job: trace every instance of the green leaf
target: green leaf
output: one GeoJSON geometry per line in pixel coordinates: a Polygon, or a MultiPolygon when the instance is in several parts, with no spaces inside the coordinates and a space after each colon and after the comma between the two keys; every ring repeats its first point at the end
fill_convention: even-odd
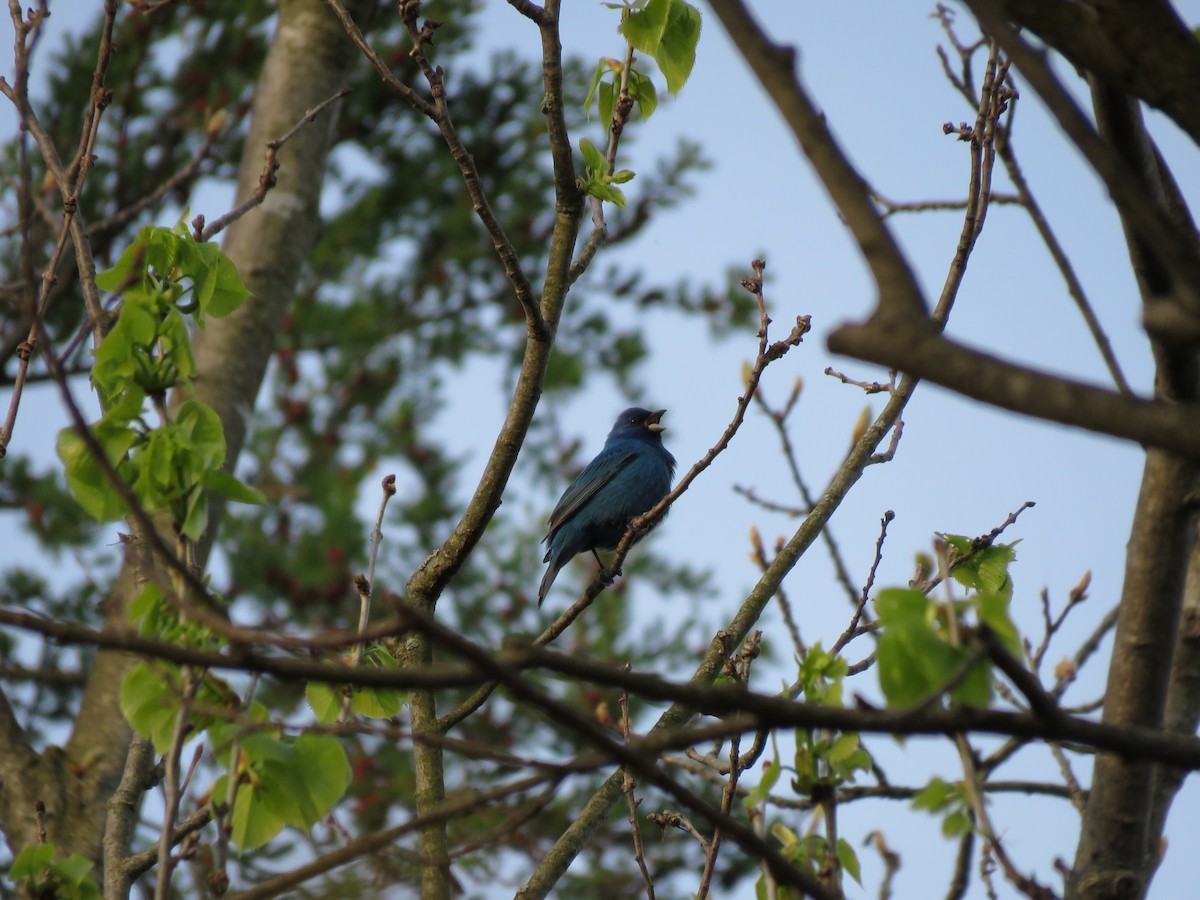
{"type": "Polygon", "coordinates": [[[94,863],[79,853],[73,853],[55,866],[58,875],[69,884],[80,887],[94,867],[94,863]]]}
{"type": "MultiPolygon", "coordinates": [[[[951,645],[937,628],[936,606],[919,591],[907,589],[889,589],[881,592],[876,601],[882,628],[877,646],[877,670],[881,688],[891,707],[907,707],[923,701],[931,694],[944,688],[961,664],[971,654],[967,648],[951,645]]],[[[951,699],[965,704],[986,706],[991,700],[990,666],[982,659],[950,694],[951,699]]]]}
{"type": "Polygon", "coordinates": [[[648,120],[656,109],[658,102],[657,91],[651,79],[632,69],[629,74],[629,91],[634,100],[643,119],[648,120]]]}
{"type": "Polygon", "coordinates": [[[973,543],[972,539],[964,535],[945,533],[939,533],[939,535],[953,550],[956,558],[964,558],[970,553],[973,543]]]}
{"type": "Polygon", "coordinates": [[[610,70],[610,59],[602,57],[599,61],[593,74],[593,77],[583,104],[583,107],[588,118],[590,121],[590,115],[593,97],[597,90],[605,73],[610,70]]]}
{"type": "Polygon", "coordinates": [[[1012,545],[993,545],[980,553],[972,560],[978,571],[979,590],[1000,593],[1007,601],[1012,595],[1013,587],[1008,568],[1015,559],[1015,551],[1012,545]]]}
{"type": "Polygon", "coordinates": [[[763,773],[759,782],[743,799],[743,805],[748,810],[756,808],[762,805],[778,781],[782,773],[782,768],[779,763],[777,747],[774,760],[765,761],[763,765],[763,773]]]}
{"type": "Polygon", "coordinates": [[[149,225],[140,228],[134,241],[122,253],[112,268],[95,276],[96,284],[102,291],[115,291],[134,274],[141,275],[145,270],[145,261],[148,238],[152,229],[149,225]]]}
{"type": "Polygon", "coordinates": [[[180,526],[180,532],[192,541],[197,541],[203,536],[208,524],[208,495],[201,487],[197,486],[188,493],[184,511],[183,520],[180,526]]]}
{"type": "Polygon", "coordinates": [[[619,208],[624,209],[626,204],[626,199],[624,193],[618,188],[610,184],[603,182],[588,182],[585,186],[587,194],[594,196],[603,201],[611,202],[619,208]]]}
{"type": "Polygon", "coordinates": [[[793,765],[797,779],[801,781],[806,792],[815,781],[818,774],[817,761],[812,751],[812,732],[806,729],[797,729],[796,736],[796,748],[793,765]]]}
{"type": "Polygon", "coordinates": [[[194,248],[195,244],[186,233],[182,235],[167,228],[157,227],[150,230],[148,242],[147,264],[152,267],[165,279],[174,277],[174,269],[194,269],[197,258],[194,248]]]}
{"type": "Polygon", "coordinates": [[[687,81],[694,65],[701,27],[701,16],[699,10],[682,0],[671,0],[668,19],[661,37],[661,44],[654,57],[667,82],[669,92],[673,95],[677,94],[687,81]]]}
{"type": "Polygon", "coordinates": [[[62,900],[100,900],[99,886],[89,874],[95,865],[80,853],[73,853],[65,859],[57,863],[53,861],[57,852],[55,844],[42,843],[25,847],[12,863],[8,873],[10,879],[15,883],[28,882],[26,893],[41,898],[62,900]]]}
{"type": "MultiPolygon", "coordinates": [[[[408,695],[401,690],[371,686],[363,686],[355,689],[351,705],[353,711],[368,718],[379,719],[390,718],[398,714],[406,701],[408,695]]],[[[398,664],[393,656],[384,648],[378,645],[371,645],[364,651],[363,662],[366,666],[390,670],[399,669],[398,664]]]]}
{"type": "Polygon", "coordinates": [[[943,821],[942,826],[942,832],[944,836],[949,838],[958,837],[971,830],[972,826],[971,820],[967,813],[961,810],[950,813],[943,821]]]}
{"type": "Polygon", "coordinates": [[[1010,599],[1012,592],[1012,585],[1008,570],[1015,557],[1015,544],[995,544],[972,553],[973,542],[964,536],[944,534],[943,538],[963,561],[953,566],[952,573],[956,581],[973,590],[980,592],[989,591],[1001,593],[1010,599]]]}
{"type": "Polygon", "coordinates": [[[196,400],[188,400],[181,405],[175,421],[190,450],[199,455],[208,466],[218,467],[224,463],[226,452],[226,443],[222,425],[216,412],[208,405],[196,400]]]}
{"type": "Polygon", "coordinates": [[[44,843],[25,846],[12,863],[8,874],[10,879],[15,882],[27,879],[37,880],[41,878],[44,873],[52,864],[56,851],[54,843],[44,843]]]}
{"type": "MultiPolygon", "coordinates": [[[[986,660],[980,660],[963,680],[959,686],[950,691],[949,695],[953,703],[964,705],[985,708],[990,706],[993,698],[992,677],[992,665],[986,660]]],[[[965,659],[968,655],[968,650],[960,649],[960,659],[965,659]]]]}
{"type": "Polygon", "coordinates": [[[640,10],[633,10],[623,17],[618,31],[634,49],[654,57],[658,53],[669,18],[673,0],[649,0],[640,10]]]}
{"type": "Polygon", "coordinates": [[[163,610],[164,598],[160,589],[152,582],[148,582],[130,603],[127,612],[129,622],[144,636],[148,636],[158,633],[163,610]]]}
{"type": "Polygon", "coordinates": [[[615,104],[616,88],[613,81],[604,81],[599,85],[598,96],[598,108],[600,120],[608,128],[614,114],[615,104]]]}
{"type": "Polygon", "coordinates": [[[1009,594],[987,592],[980,595],[978,599],[978,614],[981,621],[992,629],[1011,653],[1019,659],[1023,659],[1025,655],[1019,632],[1009,613],[1009,594]]]}
{"type": "Polygon", "coordinates": [[[126,294],[117,321],[96,350],[92,376],[105,404],[111,404],[139,373],[138,357],[144,357],[156,339],[158,320],[154,312],[152,299],[142,291],[129,290],[126,294]]]}
{"type": "Polygon", "coordinates": [[[177,308],[172,308],[167,313],[159,327],[164,354],[170,357],[176,368],[180,380],[188,381],[195,372],[195,361],[187,325],[183,316],[177,308]]]}
{"type": "MultiPolygon", "coordinates": [[[[114,521],[126,513],[125,504],[100,463],[93,455],[81,435],[71,426],[60,431],[57,442],[57,452],[64,465],[71,494],[87,513],[100,522],[114,521]]],[[[93,432],[102,445],[109,462],[116,466],[138,438],[137,432],[127,428],[93,432]]]]}
{"type": "Polygon", "coordinates": [[[130,291],[122,304],[115,324],[97,350],[97,360],[104,360],[106,352],[105,345],[111,343],[118,352],[123,352],[127,346],[150,346],[156,338],[158,318],[153,307],[153,301],[150,296],[140,291],[130,291]]]}
{"type": "Polygon", "coordinates": [[[607,172],[608,167],[606,158],[596,146],[589,140],[585,138],[580,140],[580,149],[584,158],[585,164],[592,172],[601,174],[607,172]]]}
{"type": "Polygon", "coordinates": [[[700,11],[683,0],[649,0],[642,9],[633,11],[623,18],[619,30],[634,49],[653,57],[667,81],[669,92],[673,95],[678,93],[688,79],[693,67],[701,29],[700,11]]]}
{"type": "Polygon", "coordinates": [[[132,474],[132,489],[148,512],[156,512],[167,508],[177,493],[175,460],[177,455],[177,445],[172,432],[166,429],[156,429],[150,432],[131,457],[129,470],[132,474]]]}
{"type": "MultiPolygon", "coordinates": [[[[266,843],[278,834],[288,824],[283,819],[260,803],[255,802],[255,791],[253,785],[244,783],[238,786],[230,818],[231,838],[235,845],[243,850],[254,849],[266,843]]],[[[227,794],[228,776],[222,775],[213,785],[212,794],[214,798],[224,798],[227,794]]]]}
{"type": "Polygon", "coordinates": [[[126,675],[121,686],[119,700],[121,711],[135,732],[152,740],[157,753],[162,754],[169,749],[180,706],[180,696],[178,686],[163,673],[155,670],[147,663],[138,663],[126,675]]]}
{"type": "Polygon", "coordinates": [[[954,791],[954,787],[940,778],[935,777],[912,799],[912,808],[918,810],[922,809],[932,812],[937,812],[945,808],[952,798],[954,791]]]}
{"type": "Polygon", "coordinates": [[[317,809],[307,791],[308,786],[295,745],[263,735],[253,735],[243,740],[243,751],[254,761],[253,767],[257,777],[255,801],[286,824],[300,826],[311,823],[317,809]]]}
{"type": "Polygon", "coordinates": [[[352,771],[344,749],[337,739],[329,735],[303,734],[296,741],[295,746],[299,759],[302,777],[306,783],[313,810],[309,820],[303,824],[308,827],[323,819],[344,795],[350,784],[352,771]]]}
{"type": "Polygon", "coordinates": [[[795,832],[781,822],[777,821],[770,826],[769,832],[774,838],[780,842],[785,851],[793,847],[799,842],[799,838],[795,832]]]}
{"type": "MultiPolygon", "coordinates": [[[[350,785],[351,770],[343,748],[335,738],[327,735],[302,735],[292,743],[264,733],[254,733],[244,737],[241,746],[248,771],[243,774],[237,790],[232,818],[233,839],[242,849],[251,849],[267,842],[288,825],[307,829],[325,817],[350,785]]],[[[213,795],[223,798],[227,775],[214,784],[213,795]]]]}
{"type": "Polygon", "coordinates": [[[224,317],[237,309],[250,295],[232,261],[222,253],[217,245],[212,243],[197,244],[200,259],[204,262],[204,285],[196,281],[198,298],[202,313],[218,318],[224,317]]]}
{"type": "Polygon", "coordinates": [[[837,738],[829,749],[827,758],[831,764],[846,761],[859,749],[859,738],[857,734],[843,734],[837,738]]]}
{"type": "Polygon", "coordinates": [[[330,724],[336,721],[340,712],[341,704],[340,694],[330,684],[311,681],[306,684],[305,693],[309,704],[318,722],[322,724],[330,724]]]}
{"type": "Polygon", "coordinates": [[[853,781],[855,772],[871,770],[872,760],[870,754],[864,749],[860,747],[836,764],[835,771],[840,777],[846,780],[853,781]]]}
{"type": "Polygon", "coordinates": [[[242,503],[261,505],[267,503],[267,498],[258,490],[245,484],[231,474],[221,469],[208,471],[204,476],[204,486],[214,491],[229,500],[242,503]]]}
{"type": "Polygon", "coordinates": [[[837,842],[837,858],[842,869],[846,872],[861,886],[861,874],[859,862],[855,850],[844,838],[839,838],[837,842]]]}

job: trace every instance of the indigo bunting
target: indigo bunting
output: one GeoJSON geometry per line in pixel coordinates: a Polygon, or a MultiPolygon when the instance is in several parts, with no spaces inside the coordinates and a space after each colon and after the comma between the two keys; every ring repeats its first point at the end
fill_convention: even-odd
{"type": "Polygon", "coordinates": [[[663,445],[661,433],[665,428],[660,421],[666,410],[653,411],[632,407],[620,413],[608,436],[604,448],[583,470],[567,489],[552,512],[543,542],[549,545],[543,561],[550,564],[541,582],[538,597],[540,607],[560,570],[577,554],[590,550],[603,567],[596,549],[614,550],[633,518],[648,511],[669,492],[676,461],[663,445]]]}

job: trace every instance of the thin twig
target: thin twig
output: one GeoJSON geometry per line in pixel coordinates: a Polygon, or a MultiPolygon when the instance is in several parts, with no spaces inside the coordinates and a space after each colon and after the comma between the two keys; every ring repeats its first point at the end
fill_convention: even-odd
{"type": "Polygon", "coordinates": [[[192,671],[188,666],[180,670],[181,690],[180,705],[168,750],[164,757],[165,761],[163,784],[165,798],[162,830],[158,845],[157,862],[158,870],[154,896],[156,900],[166,900],[169,890],[173,861],[171,853],[171,839],[174,832],[181,799],[179,772],[179,759],[183,746],[191,729],[189,721],[191,707],[203,675],[192,671]]]}
{"type": "MultiPolygon", "coordinates": [[[[798,378],[794,383],[788,399],[781,408],[775,409],[768,402],[763,391],[759,390],[754,398],[775,429],[792,482],[809,512],[816,501],[801,473],[797,453],[786,425],[787,418],[796,407],[804,383],[798,378]]],[[[826,547],[833,565],[836,579],[851,603],[855,602],[857,593],[839,546],[830,527],[824,527],[821,532],[821,538],[826,547]]],[[[781,607],[787,604],[784,598],[781,607]]]]}
{"type": "Polygon", "coordinates": [[[463,816],[477,815],[488,805],[548,784],[554,788],[561,782],[561,776],[539,774],[483,792],[468,791],[451,801],[446,801],[423,813],[395,826],[359,837],[344,846],[318,857],[291,870],[264,880],[251,889],[228,896],[228,900],[264,900],[275,897],[304,882],[394,844],[400,838],[430,825],[445,822],[463,816]]]}
{"type": "Polygon", "coordinates": [[[977,632],[977,636],[991,659],[1026,698],[1034,712],[1043,718],[1054,719],[1064,715],[1053,696],[1045,691],[1035,675],[1023,666],[1003,643],[997,634],[988,625],[981,625],[977,632]]]}
{"type": "Polygon", "coordinates": [[[1063,777],[1071,803],[1080,814],[1084,812],[1086,801],[1086,794],[1075,775],[1073,769],[1062,748],[1058,742],[1046,742],[1056,762],[1063,777]]]}
{"type": "Polygon", "coordinates": [[[876,830],[869,833],[864,843],[873,846],[882,859],[885,868],[884,875],[880,883],[879,900],[890,900],[893,880],[901,866],[901,856],[888,846],[881,831],[876,830]]]}
{"type": "MultiPolygon", "coordinates": [[[[235,733],[235,735],[229,750],[229,761],[227,777],[226,794],[220,805],[210,804],[217,807],[217,825],[218,837],[214,847],[214,858],[212,879],[211,883],[228,885],[229,880],[226,868],[228,846],[232,836],[232,829],[231,825],[237,792],[241,783],[241,731],[235,733]]],[[[249,712],[257,689],[260,677],[259,673],[252,673],[241,708],[244,714],[249,712]]]]}
{"type": "MultiPolygon", "coordinates": [[[[743,770],[740,752],[740,737],[735,735],[730,738],[728,777],[723,789],[720,809],[725,818],[731,814],[733,801],[737,793],[738,781],[743,770]]],[[[752,664],[759,655],[762,635],[762,631],[757,631],[745,641],[739,653],[728,669],[735,682],[743,687],[748,687],[752,664]]],[[[722,840],[722,830],[719,823],[714,825],[713,835],[705,855],[705,865],[696,895],[699,900],[703,900],[708,896],[722,840]]]]}
{"type": "Polygon", "coordinates": [[[264,202],[269,192],[276,184],[276,174],[280,165],[278,158],[279,150],[285,145],[303,128],[336,102],[352,92],[351,88],[345,87],[307,111],[304,115],[285,135],[267,143],[264,166],[254,193],[235,208],[206,226],[204,216],[197,216],[192,223],[197,241],[208,241],[227,227],[264,202]]]}
{"type": "Polygon", "coordinates": [[[509,4],[520,13],[528,18],[536,24],[541,25],[544,18],[544,9],[530,0],[508,0],[509,4]]]}
{"type": "Polygon", "coordinates": [[[1154,247],[1157,256],[1172,274],[1188,306],[1193,312],[1200,307],[1200,265],[1191,242],[1163,213],[1144,186],[1111,145],[1101,137],[1091,119],[1065,88],[1050,66],[1047,52],[1030,45],[1012,26],[1003,6],[995,0],[964,0],[983,30],[999,43],[1027,80],[1035,88],[1051,114],[1104,183],[1120,212],[1122,220],[1143,240],[1154,247]]]}
{"type": "MultiPolygon", "coordinates": [[[[1114,726],[1071,714],[1051,723],[1029,713],[976,708],[934,709],[916,716],[910,711],[882,711],[863,703],[860,708],[813,706],[778,697],[739,690],[735,694],[706,682],[675,682],[637,673],[622,673],[616,668],[533,646],[506,650],[497,655],[498,662],[514,670],[538,668],[618,688],[626,688],[638,696],[671,703],[728,719],[698,728],[653,732],[639,743],[649,751],[665,752],[735,733],[756,732],[763,723],[787,727],[826,728],[842,731],[927,735],[966,731],[1024,738],[1048,739],[1104,750],[1137,759],[1162,762],[1190,771],[1200,769],[1200,740],[1137,726],[1114,726]],[[754,720],[740,718],[752,713],[754,720]]],[[[471,665],[436,664],[431,671],[361,668],[252,654],[199,651],[108,630],[93,629],[0,607],[0,623],[52,637],[64,643],[128,650],[199,667],[268,672],[284,678],[301,678],[332,684],[350,682],[388,688],[430,688],[471,686],[491,679],[471,665]]]]}
{"type": "Polygon", "coordinates": [[[198,174],[210,151],[220,134],[218,130],[206,131],[204,141],[186,164],[144,196],[105,218],[89,225],[88,230],[89,235],[95,235],[117,230],[137,217],[141,212],[156,205],[165,198],[193,180],[198,174]]]}
{"type": "Polygon", "coordinates": [[[687,818],[679,813],[669,810],[665,810],[660,813],[649,814],[648,819],[662,828],[676,828],[683,831],[693,837],[700,845],[703,852],[706,856],[709,852],[709,842],[687,818]]]}
{"type": "Polygon", "coordinates": [[[895,519],[895,513],[888,509],[880,519],[880,532],[875,545],[875,554],[851,621],[843,633],[832,646],[830,651],[833,655],[838,653],[855,637],[862,633],[858,630],[858,626],[863,616],[871,589],[874,583],[878,567],[882,559],[882,549],[886,537],[888,525],[895,519]]]}
{"type": "MultiPolygon", "coordinates": [[[[375,523],[370,535],[368,570],[366,574],[355,579],[355,588],[360,601],[360,611],[357,632],[360,637],[366,630],[369,619],[375,582],[375,574],[379,548],[383,540],[382,523],[388,502],[396,493],[395,474],[387,474],[381,482],[382,493],[381,501],[375,523]]],[[[353,696],[353,686],[346,685],[339,721],[344,721],[349,718],[353,696]]],[[[354,645],[349,665],[356,667],[360,664],[364,644],[360,641],[354,645]]]]}
{"type": "Polygon", "coordinates": [[[1053,637],[1063,625],[1067,617],[1077,605],[1085,601],[1091,580],[1091,571],[1087,570],[1077,584],[1069,593],[1067,602],[1057,617],[1051,617],[1050,612],[1048,591],[1043,589],[1041,597],[1044,628],[1043,638],[1036,650],[1032,655],[1033,668],[1035,672],[1039,670],[1053,637]]]}
{"type": "Polygon", "coordinates": [[[387,64],[370,46],[352,18],[339,0],[326,0],[328,6],[339,20],[347,34],[376,70],[385,84],[404,99],[416,110],[431,119],[436,118],[433,106],[413,89],[396,78],[387,64]]]}
{"type": "Polygon", "coordinates": [[[743,485],[735,484],[733,490],[744,497],[751,503],[767,511],[781,513],[791,518],[798,518],[806,514],[808,510],[799,507],[788,505],[767,499],[759,496],[754,489],[743,485]]]}
{"type": "MultiPolygon", "coordinates": [[[[629,75],[635,58],[632,44],[627,43],[617,95],[614,99],[613,112],[608,128],[609,138],[606,150],[607,174],[612,174],[615,168],[615,162],[621,137],[635,102],[629,92],[629,75]]],[[[591,210],[593,229],[580,253],[572,263],[568,272],[568,281],[573,284],[587,269],[598,252],[608,240],[609,229],[605,218],[602,199],[590,195],[587,199],[591,210]]],[[[622,21],[629,14],[629,10],[622,10],[622,21]]]]}
{"type": "Polygon", "coordinates": [[[726,814],[667,774],[639,748],[634,749],[614,739],[608,731],[591,717],[583,715],[573,706],[549,695],[506,665],[498,661],[493,654],[414,606],[402,605],[398,611],[432,640],[479,668],[504,686],[518,702],[526,702],[539,709],[560,726],[568,728],[606,755],[619,766],[628,766],[639,776],[721,828],[724,833],[744,850],[766,860],[780,882],[802,889],[820,900],[830,900],[831,896],[808,872],[796,866],[771,844],[763,841],[741,821],[726,814]]]}
{"type": "Polygon", "coordinates": [[[1055,685],[1050,693],[1056,700],[1061,698],[1069,687],[1075,680],[1079,672],[1093,654],[1097,652],[1110,631],[1116,626],[1119,610],[1119,606],[1114,606],[1102,619],[1088,637],[1075,652],[1070,665],[1058,671],[1055,685]]]}
{"type": "Polygon", "coordinates": [[[970,883],[971,864],[975,843],[975,833],[971,830],[967,830],[960,839],[955,861],[955,865],[947,893],[947,900],[961,900],[965,895],[970,883]]]}
{"type": "MultiPolygon", "coordinates": [[[[158,842],[139,852],[126,857],[119,865],[120,875],[129,884],[154,867],[158,858],[158,842]]],[[[212,819],[212,805],[204,805],[193,811],[177,824],[170,841],[172,847],[176,846],[209,824],[212,819]]],[[[108,873],[106,868],[106,879],[108,873]]]]}
{"type": "MultiPolygon", "coordinates": [[[[0,459],[5,456],[12,436],[30,361],[39,339],[51,290],[57,279],[57,271],[69,234],[74,243],[83,291],[93,326],[99,326],[99,306],[94,279],[94,270],[85,230],[77,213],[84,182],[92,167],[101,114],[111,100],[111,93],[103,85],[112,47],[112,31],[116,14],[116,3],[106,0],[100,45],[76,161],[69,172],[64,170],[48,135],[41,129],[28,98],[29,41],[48,12],[31,10],[29,23],[24,21],[18,2],[10,2],[10,11],[16,31],[15,49],[17,66],[16,86],[12,88],[0,77],[0,91],[17,106],[23,133],[32,133],[38,142],[48,170],[55,179],[63,197],[64,214],[55,246],[45,267],[39,294],[31,306],[32,321],[28,335],[18,348],[18,366],[8,411],[0,431],[0,459]]],[[[21,218],[23,241],[23,266],[26,278],[32,277],[32,252],[29,230],[31,192],[27,183],[22,191],[21,218]]],[[[28,177],[28,164],[22,138],[22,173],[28,177]]]]}
{"type": "MultiPolygon", "coordinates": [[[[872,190],[871,197],[882,207],[882,216],[885,218],[898,213],[911,213],[933,211],[954,211],[963,210],[968,207],[969,200],[930,200],[907,202],[900,202],[889,200],[876,190],[872,190]]],[[[1018,195],[1003,193],[996,193],[991,196],[991,202],[995,204],[1012,205],[1023,205],[1024,201],[1022,197],[1018,195]]]]}
{"type": "MultiPolygon", "coordinates": [[[[636,798],[635,791],[637,784],[632,772],[627,767],[623,767],[624,778],[623,791],[627,799],[629,814],[628,818],[634,847],[635,859],[642,877],[646,892],[647,900],[655,900],[654,884],[646,864],[639,818],[639,808],[641,801],[636,798]]],[[[626,743],[630,742],[631,730],[629,707],[629,696],[627,691],[623,691],[620,700],[622,736],[626,743]]]]}
{"type": "Polygon", "coordinates": [[[1057,896],[1031,876],[1026,876],[1017,869],[999,838],[988,814],[974,760],[974,754],[965,735],[956,735],[955,740],[964,774],[963,787],[976,824],[986,842],[986,846],[998,861],[1005,876],[1015,887],[1032,900],[1057,900],[1057,896]]]}
{"type": "MultiPolygon", "coordinates": [[[[492,240],[493,247],[503,266],[507,277],[524,312],[528,328],[538,339],[546,339],[549,334],[534,291],[515,249],[492,209],[475,164],[455,126],[447,102],[442,70],[430,63],[423,48],[439,24],[428,20],[418,29],[419,4],[401,4],[401,18],[413,41],[409,54],[421,69],[430,89],[432,104],[395,77],[387,65],[370,46],[339,0],[326,0],[351,39],[377,70],[387,86],[436,124],[459,169],[476,215],[492,240]]],[[[545,28],[546,16],[530,16],[545,28]]]]}
{"type": "MultiPolygon", "coordinates": [[[[796,618],[793,613],[791,601],[781,585],[775,596],[793,644],[793,649],[797,659],[803,658],[807,652],[807,647],[802,638],[796,618]]],[[[767,557],[758,529],[752,526],[750,532],[750,539],[752,550],[752,556],[762,572],[766,572],[770,565],[770,561],[767,557]]]]}

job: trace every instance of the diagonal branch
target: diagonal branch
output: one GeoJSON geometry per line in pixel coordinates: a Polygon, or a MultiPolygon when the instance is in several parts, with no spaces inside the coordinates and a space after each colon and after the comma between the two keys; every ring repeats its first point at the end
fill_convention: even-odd
{"type": "MultiPolygon", "coordinates": [[[[524,312],[530,335],[543,339],[547,338],[546,327],[532,286],[513,245],[491,207],[474,161],[464,144],[454,124],[446,99],[444,82],[441,70],[430,63],[423,49],[436,25],[427,20],[422,31],[416,28],[419,3],[400,3],[401,15],[413,41],[410,55],[419,65],[429,85],[432,103],[395,77],[387,65],[369,45],[349,14],[338,0],[325,0],[351,39],[377,70],[387,86],[436,124],[459,169],[476,215],[484,227],[503,266],[505,273],[524,312]]],[[[539,25],[544,28],[549,15],[543,11],[539,25]]]]}
{"type": "Polygon", "coordinates": [[[923,320],[928,316],[925,300],[906,258],[873,204],[871,189],[851,164],[830,131],[825,118],[795,78],[795,49],[778,45],[768,38],[741,0],[709,0],[713,11],[773,102],[811,163],[859,244],[879,291],[879,314],[888,319],[923,320]]]}
{"type": "Polygon", "coordinates": [[[1050,68],[1045,53],[1032,48],[1008,22],[1008,17],[998,0],[964,0],[984,30],[995,38],[1027,80],[1032,84],[1066,135],[1085,157],[1104,183],[1124,222],[1141,240],[1154,247],[1162,262],[1175,277],[1180,289],[1179,297],[1192,317],[1200,316],[1200,258],[1192,235],[1181,234],[1155,201],[1154,196],[1122,157],[1101,136],[1050,68]]]}
{"type": "Polygon", "coordinates": [[[1129,0],[1101,4],[1047,3],[1042,0],[1004,0],[1003,9],[1012,19],[1033,32],[1078,68],[1094,72],[1106,81],[1162,110],[1200,145],[1200,107],[1194,101],[1200,94],[1200,58],[1195,35],[1168,0],[1129,0]]]}
{"type": "MultiPolygon", "coordinates": [[[[793,69],[793,53],[772,43],[751,18],[741,0],[712,0],[713,9],[745,56],[803,148],[856,239],[879,288],[879,305],[867,324],[843,326],[829,336],[829,349],[901,370],[988,403],[1026,414],[1200,456],[1200,408],[1128,397],[1005,362],[939,337],[925,310],[925,301],[902,254],[871,204],[869,189],[839,148],[810,98],[797,82],[793,69]]],[[[1171,263],[1185,276],[1200,268],[1193,252],[1136,187],[1128,173],[1118,164],[1042,61],[1002,23],[994,30],[990,18],[986,23],[1018,64],[1027,63],[1048,82],[1052,109],[1070,126],[1068,133],[1090,147],[1089,159],[1105,167],[1106,182],[1154,243],[1167,249],[1171,263]]],[[[972,8],[990,6],[982,0],[972,0],[972,8]]],[[[1200,276],[1189,283],[1200,287],[1200,276]]]]}
{"type": "Polygon", "coordinates": [[[206,225],[203,216],[197,216],[193,223],[196,241],[208,241],[233,223],[264,202],[269,191],[276,186],[276,174],[280,165],[278,158],[279,150],[297,135],[300,129],[312,122],[323,112],[339,100],[351,93],[351,88],[343,88],[308,110],[286,134],[267,143],[265,161],[258,185],[253,194],[233,209],[206,225]]]}
{"type": "MultiPolygon", "coordinates": [[[[657,765],[656,757],[642,752],[636,743],[627,745],[615,739],[607,729],[593,718],[582,714],[573,706],[547,694],[495,659],[491,654],[446,626],[412,608],[403,611],[413,625],[505,686],[510,694],[543,710],[553,721],[570,729],[618,763],[723,829],[726,834],[754,857],[765,860],[778,881],[799,888],[818,900],[832,900],[832,896],[805,870],[796,867],[772,844],[757,835],[748,825],[732,817],[682,785],[657,765]]],[[[624,771],[618,771],[615,776],[624,782],[624,771]]]]}

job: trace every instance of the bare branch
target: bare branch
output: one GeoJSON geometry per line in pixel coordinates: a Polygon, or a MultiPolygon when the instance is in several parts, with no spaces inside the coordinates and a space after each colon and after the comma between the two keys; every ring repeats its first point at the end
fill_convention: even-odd
{"type": "Polygon", "coordinates": [[[312,122],[323,112],[339,100],[351,93],[351,88],[343,88],[307,111],[304,115],[285,135],[267,143],[264,166],[256,189],[253,194],[235,208],[206,226],[204,216],[199,216],[192,222],[197,241],[208,241],[227,227],[264,202],[269,192],[276,184],[276,173],[279,168],[278,153],[304,126],[312,122]]]}
{"type": "MultiPolygon", "coordinates": [[[[628,817],[634,848],[635,859],[642,877],[646,892],[647,900],[655,900],[654,884],[646,864],[639,818],[639,808],[641,801],[636,798],[635,791],[637,784],[633,775],[627,767],[623,767],[623,782],[622,789],[627,799],[629,813],[628,817]]],[[[622,692],[620,701],[621,711],[621,726],[623,740],[628,744],[631,734],[628,692],[622,692]]],[[[630,668],[627,664],[626,669],[630,668]]]]}
{"type": "Polygon", "coordinates": [[[166,900],[169,893],[173,861],[171,853],[172,839],[182,794],[179,773],[179,760],[183,745],[190,730],[189,719],[193,702],[203,676],[186,667],[180,671],[181,685],[181,699],[170,745],[165,755],[164,786],[165,799],[164,804],[163,825],[158,848],[155,900],[166,900]]]}

